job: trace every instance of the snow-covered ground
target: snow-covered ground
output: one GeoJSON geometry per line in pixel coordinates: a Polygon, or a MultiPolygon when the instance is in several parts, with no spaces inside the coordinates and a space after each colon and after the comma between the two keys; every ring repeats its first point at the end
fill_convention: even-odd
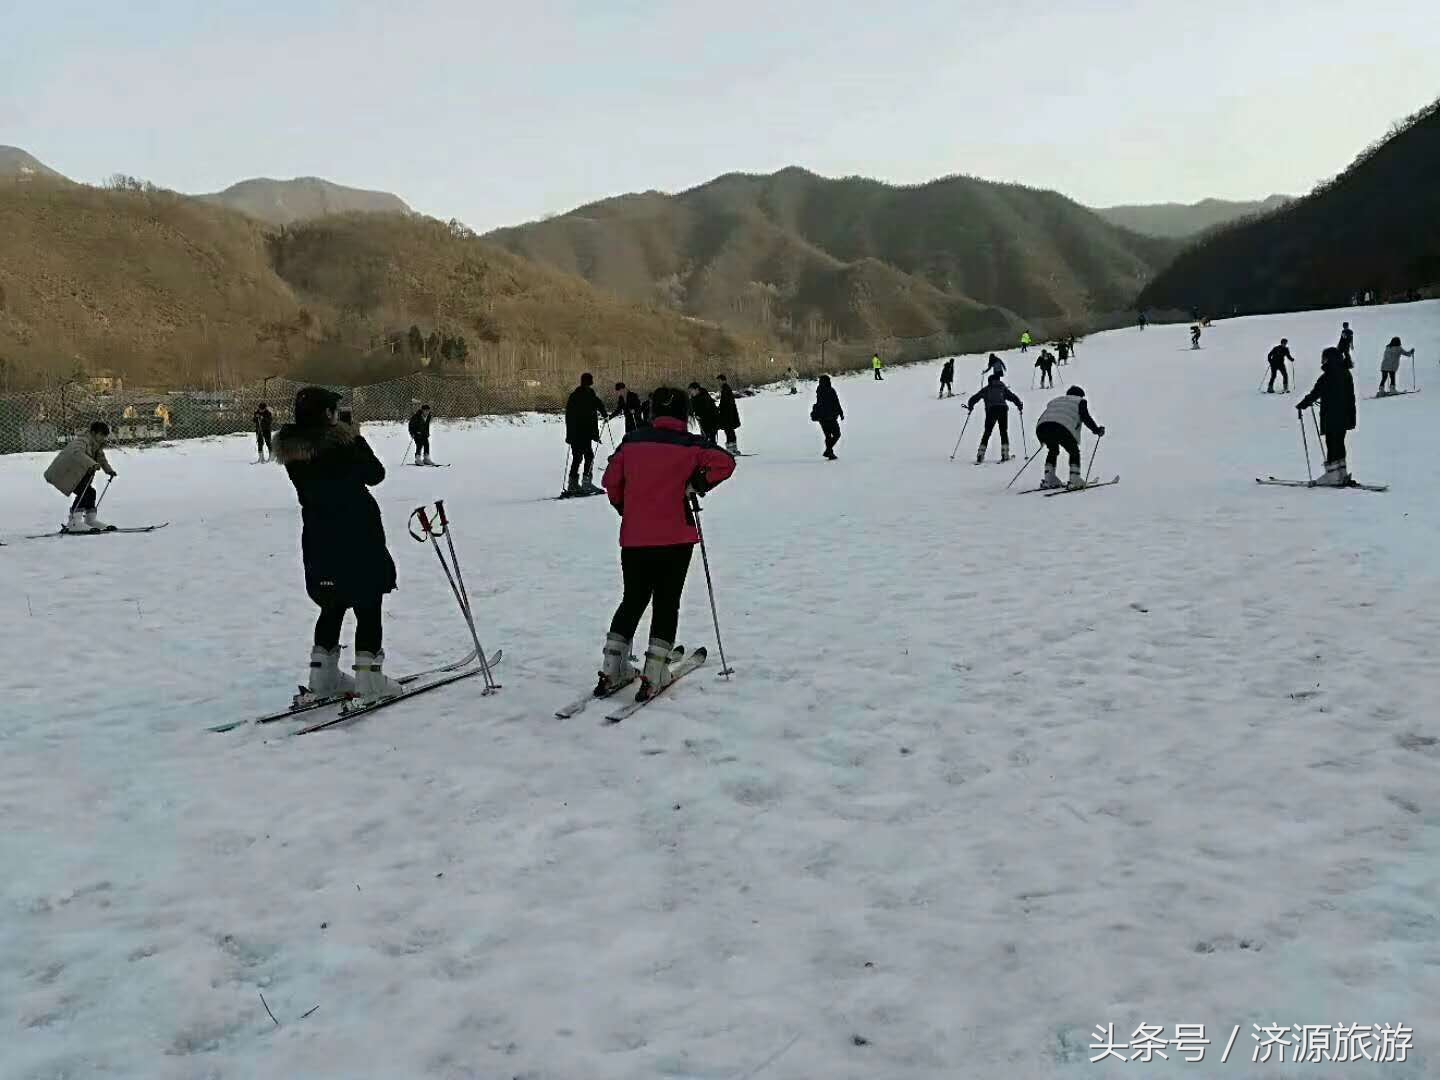
{"type": "MultiPolygon", "coordinates": [[[[171,521],[155,535],[23,540],[58,523],[65,501],[42,483],[40,456],[0,457],[0,621],[0,1078],[753,1078],[768,1080],[1288,1075],[1289,1065],[1252,1065],[1252,1024],[1405,1024],[1415,1033],[1407,1064],[1301,1065],[1298,1076],[1440,1076],[1440,496],[1440,303],[1220,322],[1193,353],[1181,325],[1091,337],[1056,384],[1082,383],[1106,435],[1094,469],[1120,486],[1051,499],[1004,490],[1014,468],[971,466],[979,418],[952,463],[962,401],[935,401],[936,365],[838,381],[849,419],[836,463],[823,462],[806,392],[743,400],[742,448],[756,452],[708,501],[705,522],[733,682],[706,668],[620,728],[551,714],[590,683],[618,590],[617,519],[603,499],[555,502],[565,452],[556,423],[436,425],[437,471],[400,467],[403,431],[369,431],[392,473],[379,491],[402,584],[386,608],[391,670],[406,671],[464,654],[468,638],[432,554],[404,534],[409,509],[446,497],[485,644],[506,650],[499,696],[466,682],[328,733],[291,740],[273,726],[209,735],[206,725],[283,705],[305,667],[314,612],[301,589],[295,497],[281,470],[254,466],[244,437],[113,455],[120,474],[102,513],[118,525],[171,521]],[[1268,347],[1288,335],[1307,389],[1343,317],[1357,329],[1357,385],[1373,394],[1381,346],[1393,333],[1418,346],[1422,394],[1360,404],[1350,469],[1388,494],[1259,487],[1255,476],[1305,476],[1294,401],[1256,393],[1268,347]],[[1213,1044],[1203,1064],[1090,1062],[1097,1023],[1124,1040],[1141,1024],[1205,1024],[1213,1044]],[[1228,1065],[1218,1061],[1233,1026],[1242,1026],[1228,1065]]],[[[682,641],[715,644],[698,558],[682,612],[682,641]]],[[[1032,357],[1007,354],[1032,425],[1049,392],[1027,391],[1032,357]]],[[[980,358],[960,359],[957,384],[977,386],[980,358]]]]}

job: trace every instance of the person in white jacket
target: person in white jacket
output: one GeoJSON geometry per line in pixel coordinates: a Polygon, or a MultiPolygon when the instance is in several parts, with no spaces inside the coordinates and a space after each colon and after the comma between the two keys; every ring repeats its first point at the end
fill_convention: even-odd
{"type": "Polygon", "coordinates": [[[111,479],[117,474],[108,461],[104,451],[110,432],[108,425],[101,421],[95,421],[90,426],[88,433],[74,438],[58,453],[44,473],[44,479],[62,493],[73,498],[70,514],[63,532],[89,532],[104,531],[111,528],[97,518],[97,497],[94,486],[95,472],[103,470],[111,479]]]}
{"type": "Polygon", "coordinates": [[[1402,356],[1414,357],[1414,349],[1404,349],[1398,336],[1392,338],[1383,353],[1380,371],[1381,378],[1377,396],[1398,393],[1396,378],[1402,356]],[[1388,381],[1389,390],[1385,389],[1388,381]]]}
{"type": "Polygon", "coordinates": [[[1084,390],[1078,386],[1071,386],[1065,394],[1050,401],[1040,416],[1035,429],[1038,441],[1047,449],[1044,475],[1040,487],[1050,489],[1067,486],[1073,489],[1085,486],[1080,466],[1080,448],[1079,441],[1082,425],[1089,428],[1098,437],[1105,435],[1105,427],[1096,424],[1089,412],[1084,390]],[[1066,450],[1069,460],[1069,484],[1062,484],[1056,474],[1059,453],[1062,447],[1066,450]]]}

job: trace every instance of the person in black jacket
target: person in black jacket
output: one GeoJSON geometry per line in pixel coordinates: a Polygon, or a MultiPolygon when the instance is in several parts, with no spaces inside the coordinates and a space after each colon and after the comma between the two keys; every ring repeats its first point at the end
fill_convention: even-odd
{"type": "Polygon", "coordinates": [[[696,381],[688,385],[691,397],[691,412],[705,437],[714,441],[721,426],[721,419],[718,407],[708,391],[696,381]]]}
{"type": "Polygon", "coordinates": [[[616,382],[617,401],[614,411],[608,414],[607,419],[615,419],[623,414],[626,435],[649,423],[645,404],[640,397],[623,382],[616,382]]]}
{"type": "Polygon", "coordinates": [[[990,436],[998,424],[1001,436],[1001,464],[1011,459],[1008,435],[1008,403],[1013,402],[1023,415],[1024,404],[1003,382],[1000,372],[991,372],[988,384],[970,397],[966,407],[971,410],[982,399],[985,403],[985,425],[976,456],[977,465],[984,462],[990,436]]]}
{"type": "Polygon", "coordinates": [[[733,455],[738,453],[738,441],[736,433],[741,424],[734,393],[728,382],[726,375],[718,376],[720,385],[720,397],[718,409],[718,427],[726,433],[726,450],[733,455]]]}
{"type": "Polygon", "coordinates": [[[415,445],[414,465],[432,465],[430,454],[431,407],[427,404],[423,404],[411,417],[408,424],[409,434],[415,445]]]}
{"type": "Polygon", "coordinates": [[[571,450],[567,495],[603,494],[603,489],[593,484],[594,445],[601,440],[599,421],[609,419],[606,410],[593,385],[593,374],[583,373],[579,385],[568,397],[566,407],[566,440],[571,450]],[[583,486],[579,475],[583,463],[583,486]]]}
{"type": "Polygon", "coordinates": [[[1353,364],[1354,333],[1347,321],[1342,323],[1342,329],[1337,348],[1343,355],[1346,361],[1353,364]]]}
{"type": "Polygon", "coordinates": [[[1314,483],[1327,486],[1343,486],[1352,482],[1347,465],[1346,434],[1356,426],[1356,406],[1354,385],[1350,362],[1338,346],[1323,350],[1320,375],[1311,391],[1295,406],[1300,413],[1318,402],[1320,406],[1320,428],[1326,444],[1325,475],[1314,483]]]}
{"type": "Polygon", "coordinates": [[[1053,370],[1056,363],[1056,357],[1047,348],[1042,350],[1033,366],[1039,370],[1039,388],[1054,387],[1054,377],[1053,370]]]}
{"type": "Polygon", "coordinates": [[[949,358],[944,363],[940,376],[940,388],[938,397],[943,398],[947,396],[953,397],[954,358],[949,358]]]}
{"type": "Polygon", "coordinates": [[[825,440],[825,449],[822,457],[831,460],[837,460],[834,447],[841,437],[840,421],[844,420],[845,416],[837,394],[828,375],[820,375],[817,386],[816,400],[811,412],[811,420],[820,424],[825,440]]]}
{"type": "Polygon", "coordinates": [[[264,463],[272,453],[272,447],[273,413],[265,402],[260,402],[253,414],[253,423],[257,444],[257,463],[264,463]]]}
{"type": "Polygon", "coordinates": [[[1275,393],[1274,385],[1277,375],[1281,377],[1283,381],[1282,393],[1289,393],[1289,376],[1286,362],[1295,362],[1288,348],[1288,339],[1282,338],[1281,342],[1268,353],[1267,358],[1270,368],[1269,380],[1266,393],[1275,393]]]}
{"type": "Polygon", "coordinates": [[[384,481],[386,470],[357,429],[337,416],[339,395],[322,387],[309,386],[296,393],[293,422],[282,427],[275,439],[275,460],[284,465],[297,494],[302,513],[301,545],[307,594],[321,610],[314,629],[308,693],[320,697],[353,691],[368,701],[399,694],[401,686],[383,674],[382,597],[397,587],[396,567],[388,551],[380,509],[368,489],[384,481]],[[346,612],[353,608],[356,617],[354,680],[338,672],[340,630],[346,612]]]}

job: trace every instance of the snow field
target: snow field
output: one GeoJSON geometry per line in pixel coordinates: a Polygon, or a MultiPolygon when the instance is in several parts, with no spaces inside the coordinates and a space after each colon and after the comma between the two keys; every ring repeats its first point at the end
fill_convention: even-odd
{"type": "MultiPolygon", "coordinates": [[[[402,586],[387,602],[387,652],[397,673],[464,655],[469,638],[433,556],[404,535],[410,509],[445,497],[485,647],[505,649],[501,694],[482,699],[477,679],[298,741],[272,726],[211,735],[205,725],[282,706],[304,671],[314,610],[302,592],[295,496],[279,469],[248,465],[254,442],[239,438],[114,453],[120,476],[101,511],[114,524],[173,523],[153,535],[20,540],[58,525],[65,501],[42,483],[42,455],[0,457],[0,623],[5,629],[0,692],[0,1077],[240,1077],[813,1078],[1264,1076],[1281,1067],[1250,1064],[1252,1023],[1406,1023],[1416,1032],[1408,1063],[1297,1066],[1304,1076],[1428,1077],[1440,1072],[1440,857],[1434,643],[1440,635],[1439,383],[1419,395],[1360,403],[1350,469],[1390,493],[1261,488],[1254,476],[1305,476],[1293,397],[1258,394],[1268,347],[1287,335],[1307,390],[1344,317],[1356,330],[1357,393],[1374,393],[1381,347],[1395,333],[1416,348],[1421,386],[1440,373],[1440,303],[1217,322],[1194,353],[1183,325],[1087,338],[1055,387],[1083,384],[1105,436],[1093,472],[1121,485],[1052,499],[1003,491],[1017,467],[972,466],[979,415],[952,463],[961,401],[935,401],[939,364],[837,380],[848,418],[836,463],[822,462],[811,389],[744,400],[738,474],[706,500],[705,525],[733,682],[720,680],[701,567],[694,562],[679,637],[712,647],[712,663],[619,728],[550,715],[591,681],[619,587],[615,516],[602,499],[555,502],[565,450],[557,423],[436,425],[433,471],[394,464],[379,496],[402,586]],[[1203,1064],[1089,1064],[1095,1024],[1141,1024],[1205,1023],[1216,1044],[1203,1064]],[[1232,1024],[1244,1025],[1229,1065],[1217,1059],[1232,1024]]],[[[1005,354],[1029,439],[1049,391],[1028,391],[1035,352],[1005,354]]],[[[386,462],[401,460],[402,428],[366,429],[386,462]]],[[[984,357],[961,357],[956,390],[978,388],[984,357]]],[[[1039,482],[1038,460],[1014,489],[1039,482]]]]}

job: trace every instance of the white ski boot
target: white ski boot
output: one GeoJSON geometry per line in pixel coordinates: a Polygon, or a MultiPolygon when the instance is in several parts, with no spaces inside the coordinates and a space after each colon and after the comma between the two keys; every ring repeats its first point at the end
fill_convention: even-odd
{"type": "Polygon", "coordinates": [[[596,694],[601,696],[635,680],[638,674],[637,670],[630,662],[632,643],[615,633],[608,633],[602,656],[602,668],[598,675],[596,694]]]}
{"type": "Polygon", "coordinates": [[[430,466],[434,464],[428,451],[423,455],[423,465],[430,466]]]}
{"type": "Polygon", "coordinates": [[[1044,475],[1040,484],[1040,489],[1057,489],[1063,486],[1056,473],[1056,465],[1045,465],[1044,475]]]}
{"type": "Polygon", "coordinates": [[[398,695],[403,692],[403,686],[383,673],[385,655],[383,649],[375,654],[356,651],[353,668],[355,675],[355,691],[362,701],[373,702],[398,695]]]}
{"type": "Polygon", "coordinates": [[[1010,445],[1002,443],[1000,462],[1003,463],[1010,461],[1012,457],[1009,446],[1010,445]]]}
{"type": "Polygon", "coordinates": [[[674,680],[670,668],[670,661],[673,651],[673,643],[652,636],[649,641],[641,677],[641,686],[637,694],[637,700],[645,700],[657,693],[674,680]]]}
{"type": "Polygon", "coordinates": [[[1076,490],[1085,487],[1085,481],[1079,469],[1078,465],[1071,465],[1069,473],[1069,478],[1066,487],[1070,490],[1076,490]]]}
{"type": "Polygon", "coordinates": [[[85,512],[84,517],[84,521],[88,531],[97,532],[106,531],[110,529],[110,525],[98,519],[97,511],[92,509],[85,512]]]}
{"type": "Polygon", "coordinates": [[[86,522],[86,517],[84,512],[80,511],[72,511],[69,515],[67,522],[63,527],[63,531],[74,533],[83,533],[91,531],[86,522]]]}
{"type": "Polygon", "coordinates": [[[339,671],[340,648],[328,650],[320,646],[312,647],[308,684],[308,697],[325,697],[354,694],[356,689],[355,679],[339,671]]]}

